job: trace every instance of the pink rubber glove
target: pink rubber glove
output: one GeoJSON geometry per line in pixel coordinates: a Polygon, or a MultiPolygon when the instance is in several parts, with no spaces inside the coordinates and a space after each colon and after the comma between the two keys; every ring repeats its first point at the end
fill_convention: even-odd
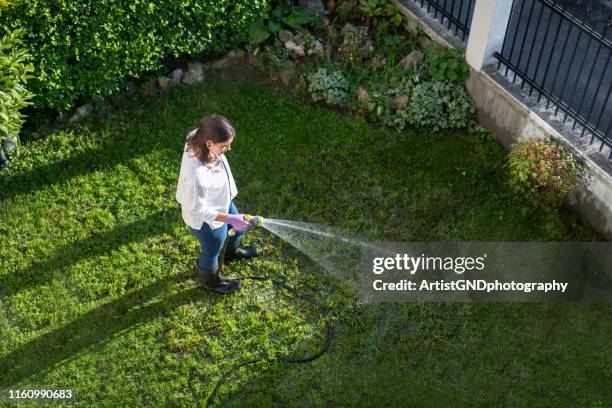
{"type": "Polygon", "coordinates": [[[226,222],[231,225],[238,231],[242,231],[246,229],[246,228],[250,226],[250,222],[245,221],[244,218],[244,214],[228,214],[227,220],[226,222]]]}

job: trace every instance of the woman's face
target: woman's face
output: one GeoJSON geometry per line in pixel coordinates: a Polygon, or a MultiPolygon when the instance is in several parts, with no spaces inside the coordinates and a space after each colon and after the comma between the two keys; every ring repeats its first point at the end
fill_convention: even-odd
{"type": "Polygon", "coordinates": [[[227,151],[231,150],[231,144],[233,141],[233,135],[228,141],[222,142],[217,143],[210,141],[207,142],[207,146],[210,153],[216,157],[217,157],[226,152],[227,151]]]}

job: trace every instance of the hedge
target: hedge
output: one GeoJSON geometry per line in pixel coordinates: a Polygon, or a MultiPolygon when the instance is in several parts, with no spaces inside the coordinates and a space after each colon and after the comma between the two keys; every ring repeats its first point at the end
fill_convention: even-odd
{"type": "Polygon", "coordinates": [[[50,108],[63,113],[80,102],[101,99],[124,87],[129,78],[141,78],[144,73],[160,70],[164,58],[184,56],[194,57],[206,52],[217,52],[233,47],[246,40],[248,25],[269,10],[269,0],[243,0],[239,2],[224,0],[132,0],[128,1],[98,0],[79,2],[72,0],[32,0],[5,5],[0,15],[0,25],[9,28],[23,28],[25,32],[23,37],[25,50],[32,55],[38,77],[27,84],[36,95],[33,101],[36,108],[50,108]]]}
{"type": "Polygon", "coordinates": [[[33,78],[31,74],[34,70],[33,64],[28,63],[31,57],[20,47],[21,43],[21,37],[23,33],[20,29],[11,31],[5,30],[5,33],[0,32],[0,141],[8,137],[14,141],[18,140],[13,136],[18,134],[24,121],[21,109],[31,104],[30,100],[33,95],[25,86],[26,81],[33,78]]]}

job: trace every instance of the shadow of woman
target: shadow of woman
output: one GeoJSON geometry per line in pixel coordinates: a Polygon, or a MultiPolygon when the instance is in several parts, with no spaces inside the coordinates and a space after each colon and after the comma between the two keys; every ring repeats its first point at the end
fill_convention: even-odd
{"type": "Polygon", "coordinates": [[[48,259],[37,262],[28,268],[13,273],[0,276],[0,298],[5,298],[34,287],[40,286],[50,282],[57,277],[57,272],[62,272],[67,268],[82,259],[91,258],[110,253],[129,243],[142,241],[149,236],[170,233],[179,220],[177,213],[170,209],[155,213],[148,217],[99,234],[95,234],[74,243],[70,243],[57,250],[55,255],[48,259]]]}
{"type": "MultiPolygon", "coordinates": [[[[0,388],[9,388],[34,374],[43,372],[93,346],[109,340],[112,336],[138,324],[149,321],[160,315],[166,314],[184,304],[188,303],[201,296],[204,292],[197,287],[161,299],[149,304],[148,300],[160,295],[173,283],[179,283],[187,279],[190,274],[186,272],[159,280],[153,284],[135,291],[114,301],[104,304],[65,326],[30,341],[14,350],[0,359],[0,388]]],[[[213,304],[219,301],[219,297],[207,295],[213,304]]]]}

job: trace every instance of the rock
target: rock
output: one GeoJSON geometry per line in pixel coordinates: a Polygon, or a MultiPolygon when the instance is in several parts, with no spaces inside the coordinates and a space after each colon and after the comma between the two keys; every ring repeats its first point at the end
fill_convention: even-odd
{"type": "Polygon", "coordinates": [[[397,110],[405,109],[408,105],[409,101],[409,97],[405,95],[399,95],[392,100],[392,107],[396,109],[397,110]]]}
{"type": "Polygon", "coordinates": [[[172,85],[180,83],[182,78],[184,74],[184,72],[182,69],[178,68],[179,69],[175,69],[170,75],[170,79],[169,83],[172,85]]]}
{"type": "Polygon", "coordinates": [[[295,49],[297,46],[297,45],[293,40],[289,40],[284,43],[285,48],[291,50],[295,49]]]}
{"type": "Polygon", "coordinates": [[[367,90],[362,87],[360,87],[358,88],[356,96],[357,96],[357,100],[362,103],[367,103],[369,99],[369,95],[367,91],[367,90]]]}
{"type": "Polygon", "coordinates": [[[76,109],[76,111],[74,115],[69,119],[69,123],[72,124],[77,122],[81,119],[89,115],[93,112],[93,106],[90,104],[86,104],[76,109]]]}
{"type": "Polygon", "coordinates": [[[204,70],[202,64],[198,63],[189,63],[187,72],[183,75],[182,80],[183,83],[191,85],[200,82],[204,80],[204,70]]]}
{"type": "Polygon", "coordinates": [[[11,140],[7,138],[3,140],[1,144],[1,147],[5,152],[10,153],[15,151],[17,147],[17,145],[11,140]]]}
{"type": "Polygon", "coordinates": [[[305,55],[304,47],[302,46],[297,46],[293,51],[294,54],[299,57],[304,57],[305,55]]]}
{"type": "MultiPolygon", "coordinates": [[[[163,91],[167,89],[168,88],[171,81],[171,79],[164,76],[161,76],[156,82],[157,87],[161,90],[163,91]]],[[[145,91],[146,93],[147,89],[145,89],[145,91]]]]}
{"type": "Polygon", "coordinates": [[[325,14],[326,11],[322,1],[318,0],[298,0],[298,5],[302,7],[307,10],[310,14],[316,15],[325,14]]]}
{"type": "Polygon", "coordinates": [[[293,39],[294,35],[291,31],[284,29],[280,31],[278,36],[281,42],[282,41],[284,43],[288,41],[293,39]]]}
{"type": "Polygon", "coordinates": [[[78,108],[77,109],[77,114],[82,117],[85,117],[89,115],[93,112],[93,107],[92,105],[88,103],[88,104],[82,106],[78,108]]]}
{"type": "Polygon", "coordinates": [[[400,61],[397,66],[402,70],[406,70],[411,69],[409,70],[417,71],[420,66],[422,65],[424,56],[422,52],[417,49],[409,54],[400,61]]]}
{"type": "Polygon", "coordinates": [[[321,58],[325,57],[325,50],[323,45],[319,40],[315,40],[313,46],[307,49],[307,55],[317,57],[321,57],[321,58]]]}
{"type": "Polygon", "coordinates": [[[284,44],[285,48],[286,48],[292,51],[296,56],[300,57],[304,57],[305,55],[304,47],[301,45],[297,45],[293,40],[289,40],[284,44]]]}

